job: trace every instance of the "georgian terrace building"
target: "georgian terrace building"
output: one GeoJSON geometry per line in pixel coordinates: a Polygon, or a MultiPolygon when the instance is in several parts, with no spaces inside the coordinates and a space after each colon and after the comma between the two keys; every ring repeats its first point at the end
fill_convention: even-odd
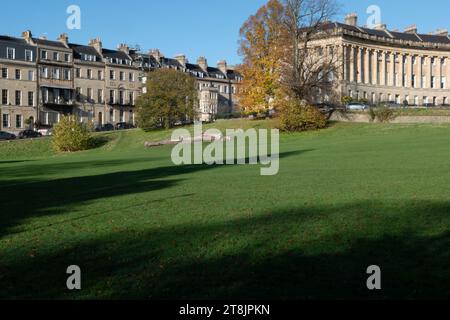
{"type": "Polygon", "coordinates": [[[93,121],[97,124],[101,125],[105,123],[105,114],[108,112],[105,103],[105,65],[102,56],[93,45],[87,45],[69,44],[74,53],[74,84],[75,92],[73,113],[84,121],[89,122],[93,121]]]}
{"type": "Polygon", "coordinates": [[[450,96],[450,38],[447,30],[442,30],[432,34],[420,34],[415,26],[411,26],[403,32],[387,30],[386,25],[381,24],[372,29],[358,26],[358,18],[356,14],[351,14],[345,17],[345,23],[334,23],[330,22],[323,25],[322,31],[314,42],[313,46],[333,48],[339,52],[341,69],[336,86],[336,90],[339,96],[349,96],[355,99],[366,99],[371,103],[384,102],[407,103],[412,106],[435,105],[448,105],[450,96]]]}
{"type": "Polygon", "coordinates": [[[122,122],[134,123],[135,119],[134,105],[137,98],[145,89],[146,73],[158,68],[173,68],[182,72],[188,72],[198,80],[198,86],[200,102],[200,121],[213,121],[219,113],[229,113],[235,111],[238,106],[236,96],[237,86],[242,79],[240,75],[227,65],[225,61],[220,61],[217,68],[207,66],[206,58],[200,58],[197,64],[190,64],[182,54],[174,59],[164,57],[157,49],[147,54],[141,53],[122,43],[117,50],[104,49],[99,38],[90,41],[89,45],[70,44],[67,34],[61,34],[56,42],[43,38],[34,38],[30,31],[25,31],[20,38],[0,36],[0,91],[2,95],[0,102],[0,130],[16,133],[27,128],[32,128],[35,123],[50,127],[59,121],[61,115],[72,114],[77,115],[84,122],[91,122],[97,125],[122,122]]]}
{"type": "Polygon", "coordinates": [[[35,123],[37,111],[37,96],[36,69],[37,47],[28,43],[24,40],[5,36],[0,36],[0,91],[1,95],[0,100],[0,129],[10,131],[14,129],[21,130],[25,128],[27,120],[31,123],[35,123]]]}

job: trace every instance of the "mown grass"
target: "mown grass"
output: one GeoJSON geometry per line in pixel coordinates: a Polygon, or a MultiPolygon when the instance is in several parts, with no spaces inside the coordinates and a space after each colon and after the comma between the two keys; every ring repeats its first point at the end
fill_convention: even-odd
{"type": "MultiPolygon", "coordinates": [[[[93,150],[72,154],[54,155],[47,140],[0,144],[0,298],[34,298],[87,299],[127,298],[147,299],[186,298],[449,298],[450,294],[450,147],[450,125],[334,124],[331,128],[321,131],[281,136],[281,161],[279,175],[271,177],[260,176],[259,166],[174,166],[170,159],[171,147],[144,149],[143,141],[157,141],[170,137],[170,132],[146,133],[136,130],[104,134],[108,142],[93,150]],[[371,292],[366,289],[366,268],[374,263],[382,268],[383,291],[371,292]],[[72,292],[66,289],[66,268],[74,263],[82,269],[83,290],[72,292]]],[[[239,121],[218,122],[218,128],[267,127],[272,123],[239,121]]]]}

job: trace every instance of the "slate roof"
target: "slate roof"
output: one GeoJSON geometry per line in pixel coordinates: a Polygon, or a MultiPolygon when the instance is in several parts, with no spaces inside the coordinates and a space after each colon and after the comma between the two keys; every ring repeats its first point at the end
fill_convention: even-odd
{"type": "Polygon", "coordinates": [[[192,64],[188,63],[187,65],[186,63],[186,67],[189,71],[196,72],[200,72],[205,73],[205,72],[200,66],[196,64],[192,64]]]}
{"type": "Polygon", "coordinates": [[[357,27],[337,22],[329,22],[322,25],[322,31],[328,31],[333,30],[337,28],[342,28],[346,30],[369,35],[388,38],[392,39],[419,42],[423,43],[446,44],[450,44],[450,38],[446,36],[438,35],[422,34],[418,34],[393,31],[379,30],[362,27],[357,27]]]}
{"type": "Polygon", "coordinates": [[[227,71],[227,75],[228,79],[233,80],[237,80],[238,77],[243,77],[235,70],[230,69],[228,70],[227,71]]]}
{"type": "Polygon", "coordinates": [[[58,41],[54,41],[45,39],[33,38],[33,41],[39,45],[55,47],[63,49],[67,49],[67,48],[62,42],[58,41]]]}
{"type": "Polygon", "coordinates": [[[125,60],[130,60],[130,57],[125,53],[121,51],[115,50],[106,49],[102,49],[102,53],[105,58],[115,58],[125,60]]]}
{"type": "Polygon", "coordinates": [[[74,44],[69,44],[69,47],[73,50],[75,59],[81,59],[81,55],[85,54],[95,56],[97,60],[97,62],[102,61],[102,58],[95,48],[89,46],[74,44]]]}
{"type": "Polygon", "coordinates": [[[0,35],[0,41],[4,41],[11,42],[23,45],[28,45],[28,44],[24,39],[16,38],[8,36],[0,35]]]}
{"type": "Polygon", "coordinates": [[[142,67],[151,68],[156,68],[160,67],[160,63],[152,56],[148,54],[144,54],[133,52],[131,52],[131,55],[134,61],[141,62],[142,62],[142,67]]]}
{"type": "Polygon", "coordinates": [[[172,67],[181,68],[179,69],[183,68],[181,64],[175,59],[163,57],[161,60],[161,64],[164,66],[168,66],[172,67]]]}
{"type": "Polygon", "coordinates": [[[212,77],[216,77],[216,75],[218,75],[226,78],[226,75],[223,74],[220,70],[220,69],[213,67],[208,67],[207,71],[211,78],[212,77]]]}

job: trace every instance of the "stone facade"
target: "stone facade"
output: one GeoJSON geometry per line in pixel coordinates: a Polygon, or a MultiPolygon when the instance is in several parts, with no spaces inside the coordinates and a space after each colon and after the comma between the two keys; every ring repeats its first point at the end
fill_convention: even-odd
{"type": "Polygon", "coordinates": [[[351,14],[346,17],[345,23],[326,23],[316,40],[312,42],[314,46],[333,48],[339,55],[340,72],[336,75],[338,79],[336,90],[339,96],[349,96],[355,99],[367,99],[368,103],[389,102],[413,106],[436,105],[450,105],[450,38],[447,30],[441,30],[433,34],[419,34],[415,26],[408,27],[405,32],[391,31],[384,25],[379,25],[372,29],[358,26],[356,14],[351,14]]]}
{"type": "Polygon", "coordinates": [[[0,128],[5,131],[16,132],[30,128],[36,120],[37,108],[37,96],[36,65],[37,47],[30,45],[24,40],[0,36],[0,100],[0,128]]]}
{"type": "Polygon", "coordinates": [[[16,133],[25,129],[39,127],[50,127],[57,123],[62,115],[72,114],[78,116],[81,121],[99,126],[109,123],[113,125],[122,122],[135,124],[135,103],[138,96],[144,92],[147,73],[158,68],[170,68],[189,73],[197,79],[200,103],[199,108],[199,121],[214,121],[219,113],[232,113],[237,107],[236,88],[241,79],[240,75],[226,65],[225,61],[219,62],[217,68],[208,66],[205,58],[199,58],[198,64],[190,64],[183,54],[172,59],[164,57],[158,50],[151,50],[148,54],[144,54],[121,43],[116,51],[103,48],[101,38],[91,40],[88,45],[70,44],[67,34],[61,34],[56,41],[33,37],[31,31],[27,31],[22,34],[22,38],[0,36],[0,91],[2,95],[0,102],[0,130],[16,133]]]}
{"type": "Polygon", "coordinates": [[[77,115],[82,121],[89,122],[93,122],[101,127],[105,122],[105,115],[107,111],[105,103],[105,67],[101,53],[98,52],[91,41],[90,45],[86,46],[71,44],[70,46],[74,53],[74,78],[75,100],[73,113],[77,115]]]}

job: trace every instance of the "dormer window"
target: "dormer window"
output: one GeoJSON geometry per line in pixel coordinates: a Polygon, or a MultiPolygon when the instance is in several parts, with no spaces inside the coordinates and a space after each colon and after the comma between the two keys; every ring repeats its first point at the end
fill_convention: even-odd
{"type": "Polygon", "coordinates": [[[7,59],[14,60],[15,60],[15,48],[7,48],[7,59]]]}
{"type": "Polygon", "coordinates": [[[31,50],[25,50],[25,60],[31,62],[33,61],[33,51],[31,50]]]}

